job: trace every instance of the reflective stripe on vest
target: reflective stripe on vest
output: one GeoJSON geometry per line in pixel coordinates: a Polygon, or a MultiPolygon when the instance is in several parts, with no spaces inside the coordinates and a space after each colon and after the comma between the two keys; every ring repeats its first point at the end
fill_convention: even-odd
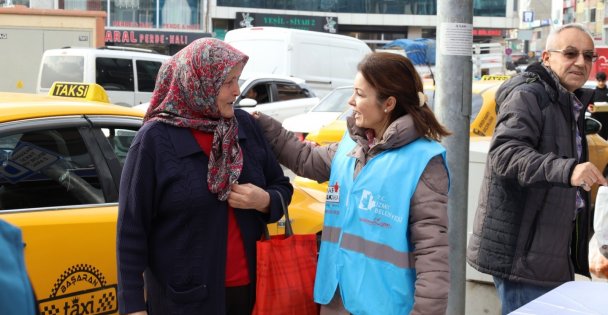
{"type": "MultiPolygon", "coordinates": [[[[361,253],[368,257],[374,258],[391,263],[401,268],[414,268],[414,256],[410,253],[397,251],[390,247],[376,242],[368,241],[363,238],[356,235],[344,233],[340,247],[346,249],[361,253]]],[[[338,243],[341,231],[341,229],[336,227],[324,227],[322,235],[322,241],[334,243],[338,243]]]]}

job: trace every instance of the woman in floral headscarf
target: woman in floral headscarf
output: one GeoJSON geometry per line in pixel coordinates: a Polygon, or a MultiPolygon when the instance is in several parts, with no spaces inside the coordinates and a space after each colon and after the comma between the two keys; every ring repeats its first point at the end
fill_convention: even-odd
{"type": "Polygon", "coordinates": [[[240,93],[238,79],[248,57],[220,40],[208,38],[195,41],[176,54],[161,67],[152,99],[141,128],[132,144],[124,166],[120,187],[117,245],[118,267],[118,300],[120,314],[250,314],[255,298],[255,243],[261,236],[265,223],[276,222],[283,214],[280,196],[289,204],[293,190],[256,123],[248,113],[233,108],[233,102],[240,93]]]}

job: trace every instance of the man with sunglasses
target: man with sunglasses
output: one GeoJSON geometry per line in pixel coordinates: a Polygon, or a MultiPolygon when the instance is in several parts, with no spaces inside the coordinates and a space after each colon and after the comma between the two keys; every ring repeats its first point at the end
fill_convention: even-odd
{"type": "Polygon", "coordinates": [[[495,130],[490,146],[472,234],[468,247],[467,258],[469,264],[478,270],[492,275],[502,304],[502,314],[507,314],[565,282],[573,280],[575,272],[589,277],[587,252],[591,233],[589,229],[591,222],[589,192],[594,184],[608,184],[601,172],[589,162],[584,127],[584,113],[593,96],[593,90],[581,88],[587,79],[593,63],[597,58],[592,37],[581,24],[567,24],[553,30],[549,36],[540,62],[531,64],[526,70],[505,82],[496,93],[498,116],[495,130]]]}

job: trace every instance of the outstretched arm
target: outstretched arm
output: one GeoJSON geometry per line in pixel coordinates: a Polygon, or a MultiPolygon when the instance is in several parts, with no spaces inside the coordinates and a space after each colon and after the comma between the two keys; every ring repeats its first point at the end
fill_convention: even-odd
{"type": "Polygon", "coordinates": [[[254,114],[263,132],[279,162],[284,165],[298,175],[322,182],[329,180],[331,162],[337,149],[338,143],[322,146],[316,146],[298,140],[293,133],[284,129],[279,122],[264,114],[255,112],[254,114]]]}

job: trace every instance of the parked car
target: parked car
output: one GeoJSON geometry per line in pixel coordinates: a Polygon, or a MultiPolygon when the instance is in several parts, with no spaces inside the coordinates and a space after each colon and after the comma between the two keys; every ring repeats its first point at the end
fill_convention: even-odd
{"type": "MultiPolygon", "coordinates": [[[[27,270],[38,299],[40,314],[117,314],[116,230],[118,190],[123,163],[135,134],[142,124],[143,111],[110,104],[104,90],[96,84],[64,84],[58,89],[55,84],[49,93],[71,97],[63,97],[18,93],[0,93],[0,218],[22,229],[27,270]]],[[[289,210],[294,213],[322,212],[312,195],[296,187],[289,210]]],[[[308,222],[295,214],[293,228],[300,233],[313,233],[320,230],[318,217],[308,222]]],[[[268,226],[272,235],[281,228],[276,224],[268,226]]]]}
{"type": "MultiPolygon", "coordinates": [[[[257,75],[238,79],[241,92],[240,96],[236,99],[234,104],[235,108],[240,108],[248,112],[259,111],[269,115],[280,121],[292,116],[304,113],[308,111],[318,104],[319,99],[315,94],[304,82],[304,80],[298,78],[275,75],[257,75]]],[[[145,113],[149,105],[149,102],[134,106],[134,107],[145,113]]]]}
{"type": "Polygon", "coordinates": [[[306,84],[304,80],[298,78],[279,75],[268,74],[264,75],[259,75],[241,76],[239,83],[241,91],[241,95],[235,100],[235,107],[240,108],[249,112],[256,111],[262,112],[282,122],[289,117],[307,112],[319,103],[319,99],[310,87],[306,84]]]}
{"type": "Polygon", "coordinates": [[[290,117],[284,120],[282,125],[286,129],[295,133],[299,138],[303,139],[311,132],[319,130],[322,127],[336,119],[339,116],[349,107],[348,102],[349,99],[353,93],[353,86],[343,86],[335,89],[321,99],[319,103],[306,113],[290,117]]]}
{"type": "Polygon", "coordinates": [[[112,103],[125,106],[132,106],[149,101],[154,88],[157,74],[163,62],[170,58],[170,56],[156,53],[150,50],[127,47],[118,47],[111,46],[102,48],[76,48],[70,47],[58,49],[50,49],[45,51],[40,62],[36,89],[38,93],[47,94],[53,82],[62,81],[89,83],[97,83],[105,89],[112,103]]]}

